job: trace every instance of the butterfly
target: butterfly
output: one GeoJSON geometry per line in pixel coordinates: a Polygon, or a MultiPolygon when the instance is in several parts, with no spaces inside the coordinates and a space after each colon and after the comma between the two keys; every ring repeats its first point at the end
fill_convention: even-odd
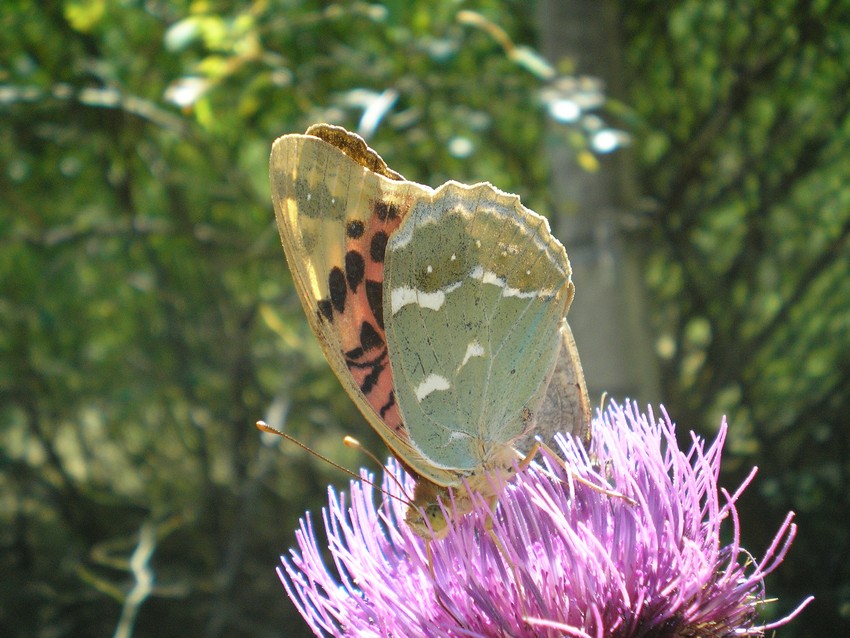
{"type": "Polygon", "coordinates": [[[512,476],[522,449],[529,450],[536,435],[545,439],[558,429],[590,441],[590,409],[578,354],[565,317],[575,291],[565,247],[551,234],[547,220],[522,206],[518,197],[503,192],[486,182],[468,186],[451,180],[436,189],[404,179],[357,135],[334,125],[316,124],[304,134],[283,135],[274,142],[270,160],[271,192],[281,241],[304,311],[329,363],[351,398],[408,472],[416,478],[415,498],[405,520],[417,534],[426,538],[442,532],[447,524],[439,504],[448,502],[448,490],[454,490],[456,512],[469,511],[472,491],[494,500],[500,479],[512,476]]]}

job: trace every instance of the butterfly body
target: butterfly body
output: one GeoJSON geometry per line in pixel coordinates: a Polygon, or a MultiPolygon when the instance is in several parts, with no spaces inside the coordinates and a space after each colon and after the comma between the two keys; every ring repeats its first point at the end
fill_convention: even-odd
{"type": "MultiPolygon", "coordinates": [[[[273,145],[270,174],[278,228],[298,293],[330,364],[357,405],[402,463],[419,478],[414,504],[426,507],[425,517],[432,522],[436,497],[445,497],[447,487],[494,495],[499,476],[508,478],[517,459],[516,443],[538,432],[537,412],[567,391],[576,397],[577,431],[588,432],[589,412],[580,368],[564,318],[574,293],[565,248],[550,233],[546,219],[524,208],[518,199],[485,183],[468,186],[451,181],[436,189],[404,180],[358,137],[338,127],[317,124],[304,135],[283,135],[273,145]],[[556,372],[566,360],[568,382],[556,372]]],[[[425,530],[415,512],[407,519],[420,534],[425,530]]]]}

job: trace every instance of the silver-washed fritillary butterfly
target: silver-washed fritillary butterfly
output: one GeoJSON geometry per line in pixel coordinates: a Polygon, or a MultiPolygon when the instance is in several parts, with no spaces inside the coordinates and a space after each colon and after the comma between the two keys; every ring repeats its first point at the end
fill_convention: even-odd
{"type": "Polygon", "coordinates": [[[469,508],[468,489],[494,498],[492,474],[508,479],[517,463],[517,446],[527,449],[534,434],[545,439],[557,429],[590,439],[589,404],[577,352],[565,317],[574,292],[566,249],[551,235],[547,220],[522,206],[517,196],[504,193],[486,182],[470,186],[451,181],[436,189],[405,180],[358,136],[334,125],[317,124],[302,135],[284,135],[274,142],[270,162],[270,177],[277,224],[298,294],[330,365],[355,403],[402,464],[417,477],[416,493],[407,520],[415,531],[425,537],[446,527],[437,502],[452,487],[459,512],[469,508]]]}

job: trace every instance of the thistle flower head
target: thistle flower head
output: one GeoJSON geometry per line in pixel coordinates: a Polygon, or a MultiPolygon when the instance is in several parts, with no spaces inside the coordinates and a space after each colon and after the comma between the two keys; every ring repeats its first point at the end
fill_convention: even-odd
{"type": "MultiPolygon", "coordinates": [[[[502,492],[495,513],[483,499],[474,499],[472,511],[454,522],[444,537],[429,546],[403,523],[405,504],[385,496],[377,507],[370,484],[352,482],[350,501],[331,490],[328,508],[323,513],[335,574],[326,567],[309,515],[296,534],[298,546],[278,570],[286,590],[316,635],[409,637],[574,636],[590,638],[755,636],[791,620],[811,599],[804,601],[792,614],[770,625],[758,625],[759,609],[765,604],[764,577],[781,563],[797,530],[789,513],[771,545],[758,562],[740,546],[736,500],[755,473],[732,495],[718,487],[720,456],[726,429],[723,423],[717,438],[710,446],[693,434],[689,450],[678,448],[673,425],[665,413],[659,421],[631,406],[612,406],[594,421],[594,439],[589,455],[577,442],[561,440],[560,451],[572,475],[544,455],[541,463],[522,471],[502,492]],[[614,497],[572,479],[576,476],[615,489],[635,501],[614,497]],[[724,545],[720,528],[728,526],[731,540],[724,545]]],[[[387,469],[411,488],[412,483],[393,460],[387,469]]],[[[383,489],[395,496],[402,496],[401,488],[387,475],[383,489]]]]}

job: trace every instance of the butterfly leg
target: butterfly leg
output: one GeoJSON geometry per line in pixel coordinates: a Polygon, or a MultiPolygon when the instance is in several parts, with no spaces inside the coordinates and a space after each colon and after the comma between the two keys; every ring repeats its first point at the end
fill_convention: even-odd
{"type": "Polygon", "coordinates": [[[543,442],[539,440],[535,440],[535,441],[531,448],[524,458],[520,461],[519,466],[521,470],[525,470],[530,464],[541,448],[542,447],[547,447],[543,442]]]}
{"type": "Polygon", "coordinates": [[[435,583],[437,582],[435,569],[434,565],[432,545],[433,540],[429,539],[425,539],[426,558],[427,557],[428,566],[432,581],[435,583]]]}

